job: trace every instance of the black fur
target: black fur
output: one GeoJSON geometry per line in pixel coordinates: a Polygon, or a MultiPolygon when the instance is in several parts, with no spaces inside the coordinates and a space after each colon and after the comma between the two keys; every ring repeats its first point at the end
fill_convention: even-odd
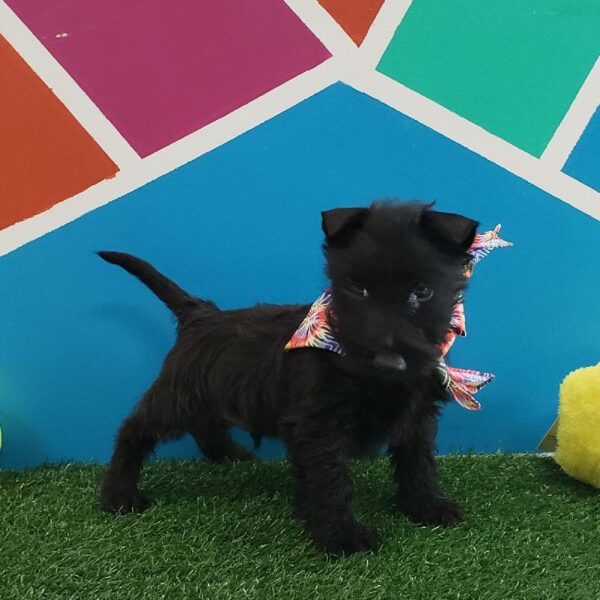
{"type": "Polygon", "coordinates": [[[346,351],[344,356],[320,349],[283,350],[285,345],[307,313],[309,305],[283,306],[261,305],[246,309],[221,311],[211,302],[193,298],[145,262],[127,254],[100,252],[103,259],[121,266],[144,282],[179,318],[177,341],[165,360],[160,375],[119,430],[114,453],[102,486],[101,499],[104,510],[116,512],[142,511],[150,504],[137,487],[143,461],[158,443],[190,432],[206,457],[212,460],[249,460],[253,455],[229,437],[229,426],[239,425],[255,436],[274,436],[285,441],[297,483],[295,509],[318,547],[335,555],[375,549],[379,545],[377,534],[355,520],[351,508],[353,489],[346,459],[369,453],[381,443],[388,443],[397,487],[396,506],[414,522],[436,525],[454,525],[462,519],[461,509],[440,491],[435,473],[434,442],[439,407],[447,397],[434,370],[440,353],[438,346],[447,332],[454,302],[466,285],[463,270],[477,223],[466,218],[432,211],[430,204],[381,202],[361,210],[336,210],[323,213],[324,251],[333,292],[336,335],[346,351]]]}

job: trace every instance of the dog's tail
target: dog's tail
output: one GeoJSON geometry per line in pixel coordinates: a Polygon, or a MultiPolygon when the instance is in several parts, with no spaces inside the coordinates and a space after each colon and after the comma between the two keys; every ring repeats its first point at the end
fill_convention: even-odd
{"type": "Polygon", "coordinates": [[[117,265],[136,277],[150,289],[175,315],[180,320],[186,316],[192,309],[203,308],[211,312],[219,309],[214,303],[191,296],[172,281],[163,275],[147,262],[130,254],[108,251],[99,251],[98,255],[107,262],[117,265]]]}

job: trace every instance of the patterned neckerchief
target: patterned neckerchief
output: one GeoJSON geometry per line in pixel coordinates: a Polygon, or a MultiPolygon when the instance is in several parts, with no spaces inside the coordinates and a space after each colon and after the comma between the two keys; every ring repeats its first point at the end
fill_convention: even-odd
{"type": "MultiPolygon", "coordinates": [[[[494,379],[494,374],[477,371],[449,367],[444,360],[457,336],[466,336],[466,325],[463,301],[461,296],[455,305],[446,337],[440,346],[442,355],[439,362],[438,370],[442,384],[462,407],[471,410],[480,410],[480,403],[472,396],[494,379]]],[[[340,354],[345,354],[331,327],[332,311],[332,292],[327,288],[312,305],[307,315],[284,348],[288,350],[310,347],[323,349],[340,354]]],[[[500,238],[499,233],[501,226],[497,225],[495,229],[475,236],[474,241],[467,252],[473,257],[464,269],[467,279],[472,276],[474,265],[496,248],[513,246],[512,244],[500,238]]]]}

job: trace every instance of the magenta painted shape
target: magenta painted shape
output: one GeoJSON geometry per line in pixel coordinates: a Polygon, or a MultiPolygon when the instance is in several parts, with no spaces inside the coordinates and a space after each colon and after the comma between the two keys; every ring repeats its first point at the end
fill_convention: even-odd
{"type": "Polygon", "coordinates": [[[7,0],[9,5],[64,67],[141,156],[146,156],[236,109],[299,74],[323,62],[330,54],[282,0],[7,0]]]}

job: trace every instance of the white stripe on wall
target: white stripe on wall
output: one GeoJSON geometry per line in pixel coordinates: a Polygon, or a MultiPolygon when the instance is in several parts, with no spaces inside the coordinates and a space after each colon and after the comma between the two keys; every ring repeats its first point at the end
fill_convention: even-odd
{"type": "Polygon", "coordinates": [[[542,155],[541,160],[548,169],[562,169],[568,158],[600,103],[600,58],[599,56],[578,93],[542,155]]]}

